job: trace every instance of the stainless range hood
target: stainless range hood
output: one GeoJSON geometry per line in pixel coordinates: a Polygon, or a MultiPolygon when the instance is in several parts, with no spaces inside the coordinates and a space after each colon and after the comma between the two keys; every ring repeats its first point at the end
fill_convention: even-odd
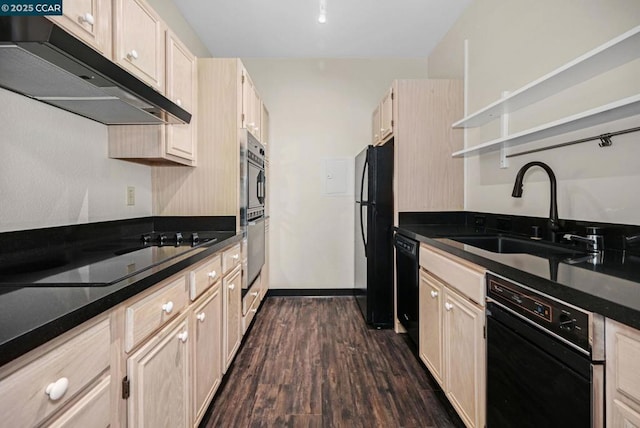
{"type": "Polygon", "coordinates": [[[121,124],[137,124],[190,123],[191,114],[128,72],[118,66],[44,17],[38,16],[19,16],[15,17],[0,17],[0,87],[10,90],[108,125],[121,124]]]}

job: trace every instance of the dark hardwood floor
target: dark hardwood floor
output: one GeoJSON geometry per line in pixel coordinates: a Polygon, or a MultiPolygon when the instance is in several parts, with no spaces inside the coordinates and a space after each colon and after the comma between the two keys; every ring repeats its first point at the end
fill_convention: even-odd
{"type": "Polygon", "coordinates": [[[367,329],[353,297],[310,298],[298,297],[270,297],[265,301],[245,342],[230,369],[201,427],[458,427],[463,425],[449,406],[443,404],[436,391],[438,387],[409,348],[405,336],[396,334],[391,330],[367,329]]]}

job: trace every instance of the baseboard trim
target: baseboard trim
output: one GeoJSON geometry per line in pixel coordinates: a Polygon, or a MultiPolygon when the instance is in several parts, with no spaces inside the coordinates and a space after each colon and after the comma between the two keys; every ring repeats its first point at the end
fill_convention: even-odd
{"type": "Polygon", "coordinates": [[[275,297],[315,297],[338,296],[353,296],[357,294],[358,289],[269,289],[266,296],[275,297]]]}

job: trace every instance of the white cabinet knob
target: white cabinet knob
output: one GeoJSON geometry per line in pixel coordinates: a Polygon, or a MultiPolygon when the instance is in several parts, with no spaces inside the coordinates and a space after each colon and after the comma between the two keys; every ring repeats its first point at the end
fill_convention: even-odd
{"type": "Polygon", "coordinates": [[[233,283],[228,286],[228,287],[230,290],[234,290],[235,288],[235,283],[234,285],[233,283]]]}
{"type": "Polygon", "coordinates": [[[432,298],[436,298],[438,296],[438,292],[434,291],[431,291],[430,293],[432,298]]]}
{"type": "Polygon", "coordinates": [[[170,314],[172,312],[174,304],[172,301],[170,301],[162,305],[162,309],[166,314],[170,314]]]}
{"type": "Polygon", "coordinates": [[[447,302],[446,304],[445,302],[445,308],[447,311],[451,311],[453,307],[453,305],[452,304],[447,302]]]}
{"type": "Polygon", "coordinates": [[[187,341],[188,337],[188,333],[187,331],[183,331],[177,335],[177,337],[180,341],[184,343],[187,341]]]}
{"type": "Polygon", "coordinates": [[[94,25],[95,21],[93,16],[92,14],[87,12],[79,17],[79,21],[82,23],[86,23],[90,25],[94,25]]]}
{"type": "Polygon", "coordinates": [[[196,319],[200,321],[200,322],[204,322],[205,318],[206,318],[206,314],[203,312],[200,313],[196,315],[196,319]]]}
{"type": "Polygon", "coordinates": [[[232,259],[237,260],[239,259],[239,256],[240,255],[236,254],[232,256],[232,259]]]}
{"type": "Polygon", "coordinates": [[[67,377],[63,377],[50,384],[46,387],[45,392],[49,397],[50,401],[56,401],[60,399],[64,395],[67,390],[69,385],[69,381],[67,377]]]}
{"type": "Polygon", "coordinates": [[[258,296],[259,293],[257,292],[253,292],[252,291],[251,296],[255,297],[258,296]]]}
{"type": "Polygon", "coordinates": [[[254,129],[256,133],[257,132],[259,131],[259,127],[255,127],[254,129]]]}
{"type": "Polygon", "coordinates": [[[215,278],[217,274],[215,270],[210,272],[209,271],[208,276],[209,278],[213,279],[215,278]]]}
{"type": "Polygon", "coordinates": [[[180,106],[182,105],[181,99],[177,99],[176,102],[177,105],[180,106]]]}
{"type": "Polygon", "coordinates": [[[134,49],[135,50],[131,50],[127,55],[128,58],[133,60],[138,59],[139,56],[136,50],[134,49]]]}
{"type": "Polygon", "coordinates": [[[380,130],[383,134],[385,132],[385,128],[381,128],[380,130]]]}
{"type": "Polygon", "coordinates": [[[257,309],[251,309],[250,312],[257,313],[257,309]]]}

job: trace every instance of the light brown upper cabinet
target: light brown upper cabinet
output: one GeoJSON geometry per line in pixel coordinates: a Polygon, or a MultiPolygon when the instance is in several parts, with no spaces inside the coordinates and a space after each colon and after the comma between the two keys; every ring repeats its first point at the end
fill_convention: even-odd
{"type": "Polygon", "coordinates": [[[189,124],[155,125],[114,125],[108,127],[109,143],[109,157],[128,160],[151,165],[173,165],[178,164],[190,166],[196,166],[197,139],[197,71],[196,58],[177,37],[172,31],[167,29],[165,33],[166,41],[161,44],[166,47],[166,73],[162,73],[166,78],[166,96],[193,115],[189,124]]]}
{"type": "Polygon", "coordinates": [[[381,142],[381,129],[380,104],[375,109],[372,115],[372,140],[371,144],[376,145],[381,142]]]}
{"type": "Polygon", "coordinates": [[[380,119],[381,127],[380,125],[381,139],[382,141],[386,140],[389,136],[393,135],[394,120],[393,119],[393,105],[394,93],[392,87],[384,96],[380,104],[380,119]]]}
{"type": "Polygon", "coordinates": [[[372,145],[378,145],[387,141],[393,134],[394,116],[393,102],[394,98],[394,89],[393,87],[387,90],[372,115],[372,145]]]}
{"type": "Polygon", "coordinates": [[[267,146],[269,141],[269,113],[264,103],[260,103],[261,105],[261,137],[260,142],[265,146],[267,146]]]}
{"type": "Polygon", "coordinates": [[[182,44],[172,31],[166,30],[166,96],[178,105],[192,114],[192,119],[189,124],[177,125],[166,125],[167,139],[167,153],[191,161],[195,161],[196,155],[196,132],[197,128],[195,122],[197,99],[196,83],[197,79],[196,57],[182,44]]]}
{"type": "Polygon", "coordinates": [[[119,65],[133,74],[160,92],[164,92],[165,54],[165,25],[157,13],[143,0],[114,0],[114,61],[119,65]]]}
{"type": "Polygon", "coordinates": [[[112,22],[111,18],[112,10],[110,1],[98,0],[65,0],[63,3],[63,16],[49,16],[48,18],[82,41],[90,46],[107,58],[111,58],[112,48],[111,28],[112,22]]]}
{"type": "Polygon", "coordinates": [[[261,116],[262,104],[254,85],[247,71],[243,67],[242,72],[242,127],[245,128],[254,135],[257,139],[261,138],[260,130],[261,124],[261,116]]]}

